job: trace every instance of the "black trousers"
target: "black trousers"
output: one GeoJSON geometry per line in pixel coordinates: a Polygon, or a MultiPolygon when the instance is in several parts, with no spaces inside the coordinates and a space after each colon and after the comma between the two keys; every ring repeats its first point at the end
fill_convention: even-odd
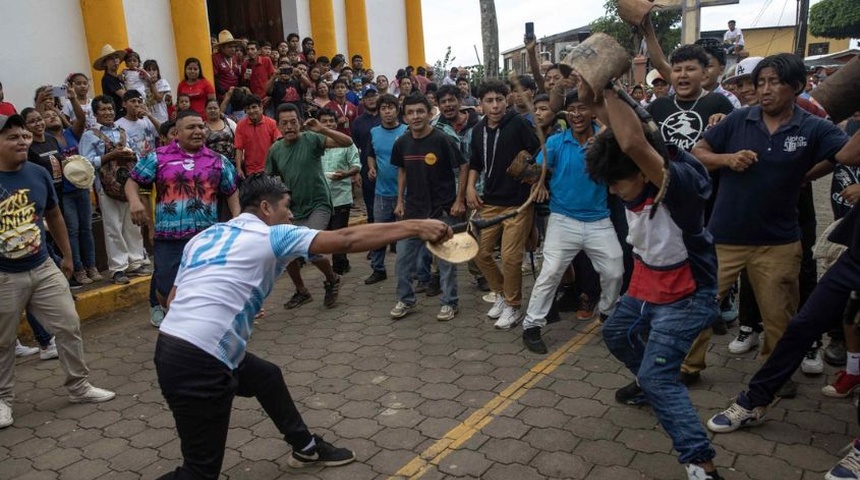
{"type": "MultiPolygon", "coordinates": [[[[348,204],[335,207],[328,226],[328,229],[333,231],[347,227],[349,223],[349,218],[352,204],[348,204]]],[[[349,262],[346,254],[332,254],[332,265],[335,271],[342,271],[349,267],[349,262]]]]}
{"type": "Polygon", "coordinates": [[[218,479],[222,465],[233,399],[236,395],[244,397],[255,397],[294,450],[301,450],[311,442],[312,438],[288,391],[279,367],[248,352],[236,370],[232,370],[219,360],[188,342],[161,333],[157,341],[154,360],[160,388],[173,414],[180,439],[184,463],[174,471],[164,475],[160,479],[218,479]]]}

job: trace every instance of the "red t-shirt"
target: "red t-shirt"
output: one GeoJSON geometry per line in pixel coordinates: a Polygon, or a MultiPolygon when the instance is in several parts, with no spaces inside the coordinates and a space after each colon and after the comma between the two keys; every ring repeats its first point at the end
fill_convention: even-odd
{"type": "Polygon", "coordinates": [[[225,56],[220,53],[214,53],[212,57],[214,73],[218,88],[226,94],[230,87],[235,87],[239,86],[239,82],[241,66],[234,58],[230,58],[225,56]]]}
{"type": "Polygon", "coordinates": [[[260,55],[252,66],[249,60],[244,62],[242,70],[242,84],[248,86],[253,94],[262,98],[266,97],[266,85],[268,81],[275,73],[275,69],[270,58],[260,55]],[[245,80],[245,75],[248,68],[252,69],[250,79],[245,80]]]}
{"type": "Polygon", "coordinates": [[[267,153],[272,144],[282,136],[275,121],[269,117],[263,116],[259,124],[253,124],[247,116],[237,124],[234,140],[234,147],[244,151],[243,170],[247,175],[264,171],[267,153]]]}
{"type": "Polygon", "coordinates": [[[10,116],[16,114],[17,112],[15,108],[10,102],[0,101],[0,115],[10,116]]]}
{"type": "Polygon", "coordinates": [[[342,105],[333,100],[324,107],[334,111],[337,115],[337,131],[345,134],[351,137],[351,127],[352,123],[358,116],[358,111],[357,107],[348,101],[347,101],[342,105]]]}
{"type": "Polygon", "coordinates": [[[181,94],[187,94],[190,98],[191,108],[205,118],[205,107],[208,97],[215,94],[215,90],[211,83],[205,79],[198,79],[193,85],[185,81],[180,82],[177,91],[177,97],[181,94]]]}

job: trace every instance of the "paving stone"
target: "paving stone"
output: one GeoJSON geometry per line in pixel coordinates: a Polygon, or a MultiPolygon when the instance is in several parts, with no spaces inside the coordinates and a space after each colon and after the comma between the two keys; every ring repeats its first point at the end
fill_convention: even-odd
{"type": "Polygon", "coordinates": [[[497,417],[482,429],[485,434],[493,438],[509,438],[520,439],[528,432],[531,427],[527,425],[518,419],[506,417],[497,417]]]}
{"type": "Polygon", "coordinates": [[[59,474],[53,471],[31,471],[17,477],[16,480],[53,480],[58,478],[59,474]]]}
{"type": "Polygon", "coordinates": [[[158,454],[156,450],[149,448],[135,448],[126,451],[113,457],[109,461],[111,469],[121,471],[139,471],[154,462],[158,461],[158,454]]]}
{"type": "Polygon", "coordinates": [[[108,473],[109,469],[107,460],[101,459],[83,459],[62,469],[59,476],[60,480],[71,480],[94,479],[100,478],[108,473]]]}
{"type": "Polygon", "coordinates": [[[374,472],[385,475],[393,475],[403,466],[416,456],[413,452],[406,450],[399,449],[397,450],[381,450],[366,462],[372,467],[374,472]]]}
{"type": "Polygon", "coordinates": [[[13,479],[17,478],[33,470],[33,468],[31,460],[26,458],[12,458],[14,459],[4,460],[2,464],[3,467],[2,474],[4,478],[13,479]]]}
{"type": "Polygon", "coordinates": [[[337,435],[343,438],[370,438],[382,428],[376,421],[369,419],[352,419],[346,418],[331,428],[337,433],[337,435]]]}
{"type": "Polygon", "coordinates": [[[495,464],[486,472],[480,477],[489,480],[509,480],[513,479],[522,480],[540,480],[546,478],[533,468],[528,467],[524,465],[514,464],[507,465],[501,464],[495,464]]]}
{"type": "Polygon", "coordinates": [[[440,471],[456,477],[481,477],[483,473],[489,469],[492,464],[485,456],[478,452],[467,450],[457,450],[444,458],[440,461],[438,467],[440,471]]]}
{"type": "Polygon", "coordinates": [[[638,451],[633,460],[628,466],[633,469],[643,473],[650,478],[657,478],[664,479],[677,478],[679,479],[684,477],[684,467],[678,463],[677,458],[673,455],[662,453],[650,453],[644,454],[638,451]]]}
{"type": "Polygon", "coordinates": [[[79,449],[73,448],[56,448],[44,454],[33,457],[33,467],[39,470],[52,470],[57,471],[82,459],[82,453],[79,449]]]}
{"type": "Polygon", "coordinates": [[[448,400],[431,400],[423,402],[415,409],[424,416],[438,418],[454,418],[461,414],[467,408],[457,402],[448,400]]]}
{"type": "Polygon", "coordinates": [[[542,428],[540,429],[531,429],[522,439],[537,450],[544,451],[559,451],[572,452],[580,440],[568,431],[556,428],[542,428]]]}
{"type": "Polygon", "coordinates": [[[489,460],[499,463],[506,464],[516,463],[521,464],[528,465],[530,461],[539,451],[524,441],[508,438],[501,439],[493,438],[489,438],[482,446],[481,450],[489,460]]]}
{"type": "Polygon", "coordinates": [[[531,463],[540,473],[549,477],[579,479],[586,478],[594,464],[587,462],[580,456],[564,452],[541,452],[531,463]]]}
{"type": "Polygon", "coordinates": [[[417,390],[418,394],[427,399],[433,400],[446,399],[452,399],[458,396],[463,390],[453,384],[426,384],[417,390]]]}
{"type": "Polygon", "coordinates": [[[727,435],[714,435],[712,440],[713,444],[720,446],[730,451],[741,454],[752,455],[763,455],[767,456],[772,455],[775,446],[774,442],[765,439],[756,433],[756,430],[740,430],[727,435]]]}
{"type": "Polygon", "coordinates": [[[81,449],[85,458],[90,459],[109,459],[128,450],[128,441],[124,439],[110,438],[102,438],[85,446],[81,449]]]}
{"type": "Polygon", "coordinates": [[[279,466],[275,463],[270,461],[245,461],[223,472],[228,476],[230,480],[265,480],[278,478],[282,473],[279,466]]]}
{"type": "Polygon", "coordinates": [[[590,440],[596,440],[600,439],[611,440],[617,436],[621,429],[611,422],[603,418],[594,418],[587,417],[583,418],[572,418],[563,428],[577,437],[590,440]]]}
{"type": "Polygon", "coordinates": [[[573,452],[579,455],[589,463],[610,466],[615,465],[628,466],[634,455],[634,452],[628,449],[624,445],[604,440],[582,440],[573,452]]]}
{"type": "Polygon", "coordinates": [[[554,407],[558,410],[569,416],[576,417],[603,417],[610,408],[599,401],[587,398],[564,398],[554,407]]]}
{"type": "Polygon", "coordinates": [[[434,439],[442,438],[445,434],[461,423],[449,418],[427,418],[420,423],[417,427],[424,436],[434,439]]]}
{"type": "Polygon", "coordinates": [[[624,479],[647,478],[644,474],[635,470],[629,468],[618,466],[613,466],[607,467],[597,465],[588,474],[588,480],[613,480],[624,479]]]}
{"type": "Polygon", "coordinates": [[[10,449],[10,456],[15,458],[34,457],[38,457],[55,448],[56,444],[56,440],[45,438],[40,438],[36,437],[17,444],[10,449]]]}
{"type": "Polygon", "coordinates": [[[773,456],[785,460],[792,466],[806,470],[823,472],[828,470],[839,461],[841,457],[838,457],[816,447],[805,445],[777,445],[773,456]]]}
{"type": "Polygon", "coordinates": [[[396,428],[400,427],[413,428],[426,418],[424,415],[413,409],[401,409],[385,408],[374,418],[380,425],[391,428],[396,428]]]}
{"type": "Polygon", "coordinates": [[[405,428],[387,428],[380,431],[371,437],[371,440],[375,442],[378,446],[384,449],[412,449],[426,439],[417,430],[405,428]]]}
{"type": "Polygon", "coordinates": [[[539,428],[544,428],[561,425],[567,421],[569,417],[559,410],[545,407],[532,407],[524,409],[522,413],[516,417],[528,425],[539,428]]]}
{"type": "Polygon", "coordinates": [[[801,470],[792,466],[780,459],[762,456],[762,455],[740,456],[735,464],[736,469],[745,473],[752,478],[759,479],[773,479],[777,478],[781,479],[790,480],[800,479],[802,474],[801,470]]]}
{"type": "Polygon", "coordinates": [[[661,430],[630,429],[626,430],[622,430],[615,440],[621,442],[629,448],[638,452],[653,453],[670,453],[672,448],[671,441],[667,435],[661,430]]]}

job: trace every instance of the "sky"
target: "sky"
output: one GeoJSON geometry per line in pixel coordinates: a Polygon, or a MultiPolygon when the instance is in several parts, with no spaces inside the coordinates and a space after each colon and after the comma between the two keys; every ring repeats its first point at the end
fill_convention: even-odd
{"type": "MultiPolygon", "coordinates": [[[[604,14],[604,0],[495,0],[499,30],[500,52],[521,45],[524,33],[524,23],[530,21],[535,23],[535,32],[538,38],[587,25],[604,14]]],[[[482,57],[479,1],[475,0],[422,0],[426,58],[430,65],[442,59],[448,46],[452,46],[453,65],[473,65],[479,63],[475,51],[482,57]]],[[[759,27],[794,24],[797,4],[795,0],[740,0],[739,4],[704,8],[702,12],[701,30],[724,30],[729,19],[736,19],[739,28],[759,27]]],[[[811,0],[813,5],[821,0],[811,0]]]]}

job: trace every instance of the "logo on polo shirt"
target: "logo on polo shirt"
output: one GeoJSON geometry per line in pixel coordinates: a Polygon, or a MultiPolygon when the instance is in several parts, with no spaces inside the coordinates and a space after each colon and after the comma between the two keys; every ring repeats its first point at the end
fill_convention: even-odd
{"type": "Polygon", "coordinates": [[[784,152],[795,152],[798,148],[807,146],[807,141],[806,137],[802,136],[790,136],[785,139],[784,144],[784,152]]]}
{"type": "Polygon", "coordinates": [[[668,116],[661,126],[661,134],[665,140],[674,144],[683,150],[689,152],[700,138],[703,130],[704,124],[701,117],[697,112],[692,110],[688,111],[678,111],[668,116]]]}

